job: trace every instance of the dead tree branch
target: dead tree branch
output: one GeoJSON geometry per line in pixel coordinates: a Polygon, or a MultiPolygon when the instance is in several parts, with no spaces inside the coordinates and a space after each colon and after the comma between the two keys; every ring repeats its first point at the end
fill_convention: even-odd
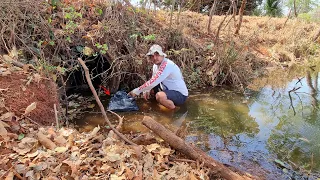
{"type": "Polygon", "coordinates": [[[94,96],[97,103],[98,104],[103,115],[105,120],[109,126],[115,133],[116,134],[122,139],[126,142],[130,144],[131,145],[135,145],[135,146],[137,145],[130,140],[129,140],[121,133],[112,125],[108,118],[105,110],[103,105],[100,100],[95,89],[94,88],[90,78],[89,70],[85,64],[85,62],[80,58],[78,58],[78,60],[82,66],[85,72],[85,76],[88,84],[94,96]]]}
{"type": "Polygon", "coordinates": [[[318,32],[316,35],[313,40],[315,41],[319,38],[320,34],[320,28],[318,32]]]}
{"type": "Polygon", "coordinates": [[[297,14],[296,1],[297,0],[294,0],[293,3],[294,13],[296,18],[298,15],[297,14]]]}
{"type": "Polygon", "coordinates": [[[173,0],[172,3],[171,11],[170,16],[170,20],[169,29],[171,29],[172,25],[173,15],[175,3],[175,0],[173,0]]]}
{"type": "Polygon", "coordinates": [[[295,116],[296,114],[296,113],[295,109],[293,105],[293,101],[292,98],[291,93],[296,91],[302,87],[295,88],[297,87],[293,88],[292,90],[288,91],[288,93],[290,101],[290,106],[292,107],[294,114],[295,116]]]}
{"type": "Polygon", "coordinates": [[[232,4],[231,4],[227,12],[226,13],[225,17],[224,18],[220,23],[216,32],[215,39],[216,43],[217,41],[218,43],[220,31],[222,27],[222,26],[226,19],[231,10],[232,6],[232,4]]]}
{"type": "Polygon", "coordinates": [[[152,118],[145,116],[142,122],[142,124],[149,128],[150,129],[159,136],[173,148],[191,158],[192,160],[199,161],[212,170],[213,173],[219,175],[223,178],[229,180],[239,180],[252,179],[248,177],[244,177],[234,172],[225,166],[221,163],[215,160],[211,157],[209,156],[201,150],[196,147],[192,146],[188,144],[183,140],[167,129],[162,125],[153,120],[152,118]]]}
{"type": "Polygon", "coordinates": [[[115,128],[118,130],[120,130],[123,124],[123,117],[122,117],[116,113],[112,111],[108,110],[107,111],[116,116],[117,116],[117,117],[119,121],[118,126],[115,128]]]}
{"type": "Polygon", "coordinates": [[[211,30],[210,29],[211,27],[212,17],[215,13],[218,0],[214,0],[213,4],[210,10],[209,20],[207,29],[207,33],[209,34],[211,30]]]}
{"type": "Polygon", "coordinates": [[[235,33],[236,35],[239,34],[240,29],[241,27],[243,16],[244,11],[247,0],[242,0],[242,2],[239,12],[239,21],[237,25],[237,27],[235,33]]]}
{"type": "Polygon", "coordinates": [[[292,9],[290,8],[287,18],[283,26],[283,29],[286,25],[286,24],[288,21],[291,15],[292,9]]]}

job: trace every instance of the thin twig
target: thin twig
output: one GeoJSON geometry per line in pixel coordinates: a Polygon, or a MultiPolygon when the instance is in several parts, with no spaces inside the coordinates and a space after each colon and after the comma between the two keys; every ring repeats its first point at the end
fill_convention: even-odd
{"type": "Polygon", "coordinates": [[[297,92],[294,92],[295,94],[298,98],[301,104],[302,113],[302,117],[305,115],[303,114],[304,110],[303,103],[300,97],[297,92]]]}
{"type": "Polygon", "coordinates": [[[304,78],[299,78],[298,76],[298,81],[296,82],[296,86],[299,82],[302,86],[302,84],[301,80],[305,78],[303,77],[304,78]]]}
{"type": "MultiPolygon", "coordinates": [[[[17,165],[19,161],[16,161],[18,162],[14,162],[16,163],[12,165],[6,172],[8,172],[17,165]]],[[[4,173],[0,178],[1,180],[3,178],[6,173],[4,173]]]]}
{"type": "Polygon", "coordinates": [[[118,130],[122,127],[123,123],[123,117],[122,117],[116,113],[110,110],[106,110],[109,112],[113,114],[118,117],[119,121],[118,126],[115,128],[118,130]]]}
{"type": "Polygon", "coordinates": [[[37,125],[40,126],[40,124],[30,118],[26,116],[24,117],[26,118],[37,125]]]}
{"type": "Polygon", "coordinates": [[[130,145],[134,145],[136,146],[138,145],[134,143],[130,140],[129,140],[121,133],[115,128],[113,126],[109,120],[107,116],[106,112],[103,105],[100,100],[95,89],[94,88],[92,82],[90,78],[89,70],[87,66],[86,66],[84,61],[80,58],[78,58],[78,60],[82,66],[85,72],[86,79],[89,86],[94,96],[97,103],[98,104],[103,115],[105,120],[111,129],[122,139],[126,142],[130,144],[130,145]]]}
{"type": "Polygon", "coordinates": [[[195,163],[196,163],[196,161],[187,159],[172,159],[172,161],[182,162],[195,163]]]}
{"type": "Polygon", "coordinates": [[[60,126],[59,124],[58,113],[56,106],[56,104],[54,104],[54,108],[56,123],[56,124],[58,130],[60,126]]]}
{"type": "Polygon", "coordinates": [[[13,171],[13,172],[16,177],[21,180],[24,179],[14,168],[13,171]]]}
{"type": "Polygon", "coordinates": [[[295,86],[292,90],[288,91],[288,93],[290,101],[290,106],[292,107],[294,114],[295,117],[296,113],[295,109],[293,105],[293,100],[292,99],[291,92],[294,92],[301,88],[302,87],[295,88],[295,86]]]}
{"type": "Polygon", "coordinates": [[[224,18],[220,23],[216,32],[215,39],[216,42],[218,42],[219,38],[219,34],[221,29],[224,22],[228,16],[228,15],[231,10],[232,5],[231,4],[227,12],[226,11],[226,16],[225,14],[224,18]]]}

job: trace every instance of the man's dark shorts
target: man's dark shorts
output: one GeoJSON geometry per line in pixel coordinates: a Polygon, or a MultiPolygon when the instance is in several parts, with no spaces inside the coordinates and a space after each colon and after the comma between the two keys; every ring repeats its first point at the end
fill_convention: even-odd
{"type": "Polygon", "coordinates": [[[185,96],[179,92],[174,90],[163,90],[167,96],[167,99],[169,99],[176,105],[180,105],[184,104],[185,100],[186,102],[187,96],[185,96]]]}
{"type": "Polygon", "coordinates": [[[180,105],[184,104],[185,100],[186,102],[187,96],[185,96],[179,92],[174,90],[162,90],[159,84],[157,86],[153,88],[154,92],[155,95],[156,93],[161,91],[165,92],[166,96],[167,94],[167,99],[169,99],[176,105],[180,105]]]}

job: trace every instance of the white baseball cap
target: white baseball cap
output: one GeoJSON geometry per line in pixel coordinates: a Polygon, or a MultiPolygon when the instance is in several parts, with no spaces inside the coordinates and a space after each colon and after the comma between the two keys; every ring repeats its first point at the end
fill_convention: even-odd
{"type": "Polygon", "coordinates": [[[159,53],[160,56],[162,56],[166,57],[167,55],[162,51],[162,47],[159,45],[155,44],[151,46],[147,54],[145,55],[147,56],[154,55],[155,52],[159,53]]]}

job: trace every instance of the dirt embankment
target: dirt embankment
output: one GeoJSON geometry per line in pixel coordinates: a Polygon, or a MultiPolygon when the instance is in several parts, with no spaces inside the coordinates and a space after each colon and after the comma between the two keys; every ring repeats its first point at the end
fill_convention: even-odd
{"type": "Polygon", "coordinates": [[[25,71],[21,68],[15,67],[9,64],[5,64],[0,62],[0,89],[1,89],[0,93],[1,107],[7,111],[14,113],[17,117],[23,115],[26,111],[27,107],[33,104],[37,107],[25,116],[36,122],[43,125],[51,125],[57,121],[55,119],[54,106],[55,103],[59,108],[59,104],[56,84],[52,80],[45,78],[41,77],[38,73],[25,71]]]}

